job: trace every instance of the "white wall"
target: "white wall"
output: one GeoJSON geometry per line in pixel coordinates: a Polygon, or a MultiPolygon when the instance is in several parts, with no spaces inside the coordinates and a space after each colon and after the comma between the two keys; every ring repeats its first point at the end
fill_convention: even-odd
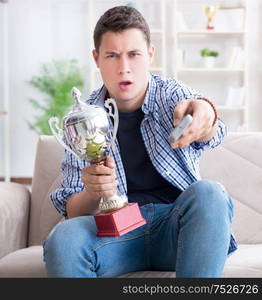
{"type": "MultiPolygon", "coordinates": [[[[28,129],[26,120],[31,120],[36,113],[26,99],[30,97],[39,98],[43,96],[26,83],[37,73],[41,64],[58,58],[69,57],[77,58],[86,71],[90,62],[90,52],[92,45],[92,40],[89,33],[87,0],[10,0],[9,5],[9,23],[10,87],[10,103],[11,165],[11,177],[28,177],[32,176],[37,137],[36,133],[28,129]]],[[[249,0],[250,4],[249,30],[250,58],[250,130],[257,131],[262,131],[262,119],[260,115],[262,111],[262,103],[261,99],[262,87],[260,82],[262,66],[260,57],[262,49],[262,1],[249,0]]],[[[0,120],[0,138],[3,142],[3,125],[0,120]]],[[[0,153],[0,177],[4,171],[1,162],[2,153],[0,153]]],[[[2,82],[2,73],[0,64],[0,82],[2,82]]],[[[0,92],[2,97],[2,84],[0,83],[0,92]]],[[[3,3],[0,7],[0,19],[2,16],[1,11],[3,3]]],[[[0,37],[0,50],[2,41],[0,37]]],[[[115,4],[118,1],[111,1],[115,4]]]]}
{"type": "Polygon", "coordinates": [[[249,89],[250,103],[249,114],[250,130],[258,131],[262,131],[262,102],[261,100],[262,86],[261,82],[262,78],[262,61],[261,57],[262,45],[262,0],[249,0],[250,4],[249,23],[249,34],[248,38],[249,44],[249,89]]]}
{"type": "MultiPolygon", "coordinates": [[[[76,0],[72,1],[50,0],[13,0],[9,2],[9,29],[10,99],[9,103],[10,117],[10,127],[11,143],[10,147],[11,167],[11,177],[28,177],[32,176],[35,153],[38,136],[35,132],[29,129],[26,120],[32,120],[37,113],[26,99],[29,98],[42,99],[43,95],[29,85],[27,81],[31,79],[33,75],[37,75],[39,70],[39,66],[54,59],[69,57],[77,58],[84,69],[88,67],[88,58],[91,47],[90,39],[88,35],[87,18],[88,15],[86,2],[76,0]]],[[[0,171],[3,172],[3,164],[0,164],[0,171]]],[[[3,129],[1,126],[1,140],[3,135],[3,129]]]]}

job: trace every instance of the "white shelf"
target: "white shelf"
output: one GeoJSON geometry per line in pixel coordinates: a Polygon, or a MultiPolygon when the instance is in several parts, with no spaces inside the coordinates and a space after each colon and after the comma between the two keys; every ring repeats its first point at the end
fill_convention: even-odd
{"type": "Polygon", "coordinates": [[[220,68],[179,68],[178,67],[177,72],[195,72],[212,73],[226,73],[239,72],[243,72],[246,70],[242,69],[238,69],[220,68]]]}
{"type": "Polygon", "coordinates": [[[227,36],[236,35],[245,35],[246,32],[244,31],[225,31],[207,30],[189,30],[187,31],[178,31],[177,34],[178,36],[195,35],[223,35],[227,36]]]}
{"type": "Polygon", "coordinates": [[[237,5],[233,6],[229,5],[225,6],[226,5],[223,5],[219,6],[220,11],[221,10],[225,10],[238,9],[246,9],[246,6],[244,5],[237,5]]]}

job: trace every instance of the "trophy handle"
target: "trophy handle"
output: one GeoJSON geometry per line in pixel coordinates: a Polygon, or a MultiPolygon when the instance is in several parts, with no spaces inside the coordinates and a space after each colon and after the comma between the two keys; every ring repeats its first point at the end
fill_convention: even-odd
{"type": "Polygon", "coordinates": [[[115,100],[111,98],[109,98],[105,100],[104,105],[109,110],[108,115],[114,119],[114,126],[112,138],[110,143],[110,147],[112,147],[112,150],[115,151],[115,141],[117,133],[119,123],[119,119],[118,110],[115,100]],[[112,110],[112,105],[114,109],[114,113],[112,110]]]}
{"type": "Polygon", "coordinates": [[[72,154],[78,159],[80,158],[72,151],[68,145],[66,145],[62,138],[63,136],[63,132],[59,127],[58,125],[59,121],[57,117],[51,117],[48,121],[49,126],[51,131],[53,135],[60,144],[68,151],[72,154]]]}

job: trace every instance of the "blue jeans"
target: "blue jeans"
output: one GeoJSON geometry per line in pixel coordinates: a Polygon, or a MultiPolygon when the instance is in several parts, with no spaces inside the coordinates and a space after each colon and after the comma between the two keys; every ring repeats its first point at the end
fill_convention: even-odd
{"type": "Polygon", "coordinates": [[[144,270],[176,271],[176,277],[220,277],[229,251],[231,235],[232,205],[231,199],[219,183],[205,180],[200,180],[191,185],[171,204],[147,204],[141,207],[142,214],[148,223],[120,237],[96,237],[97,228],[93,216],[84,216],[68,219],[56,225],[50,233],[44,243],[44,257],[48,277],[115,277],[130,272],[144,270]]]}

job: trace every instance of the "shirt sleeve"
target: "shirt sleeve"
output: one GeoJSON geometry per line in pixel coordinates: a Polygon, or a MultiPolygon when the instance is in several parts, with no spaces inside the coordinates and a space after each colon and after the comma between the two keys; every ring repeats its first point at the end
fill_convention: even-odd
{"type": "Polygon", "coordinates": [[[67,216],[66,207],[66,203],[69,197],[74,194],[80,192],[84,189],[84,185],[81,179],[81,170],[84,166],[84,163],[79,161],[77,158],[66,150],[65,151],[64,156],[61,165],[62,177],[61,184],[60,188],[55,189],[50,195],[51,200],[53,204],[59,213],[66,217],[67,216]]]}
{"type": "Polygon", "coordinates": [[[180,101],[188,99],[195,99],[201,97],[201,93],[200,93],[196,90],[190,87],[186,84],[178,80],[176,80],[171,83],[173,84],[168,85],[169,87],[169,92],[171,96],[170,98],[171,98],[172,107],[174,108],[175,105],[180,101]]]}
{"type": "Polygon", "coordinates": [[[226,126],[221,119],[218,119],[218,124],[216,133],[209,141],[201,142],[194,142],[190,145],[196,150],[204,150],[214,148],[219,145],[227,134],[227,130],[226,126]]]}

